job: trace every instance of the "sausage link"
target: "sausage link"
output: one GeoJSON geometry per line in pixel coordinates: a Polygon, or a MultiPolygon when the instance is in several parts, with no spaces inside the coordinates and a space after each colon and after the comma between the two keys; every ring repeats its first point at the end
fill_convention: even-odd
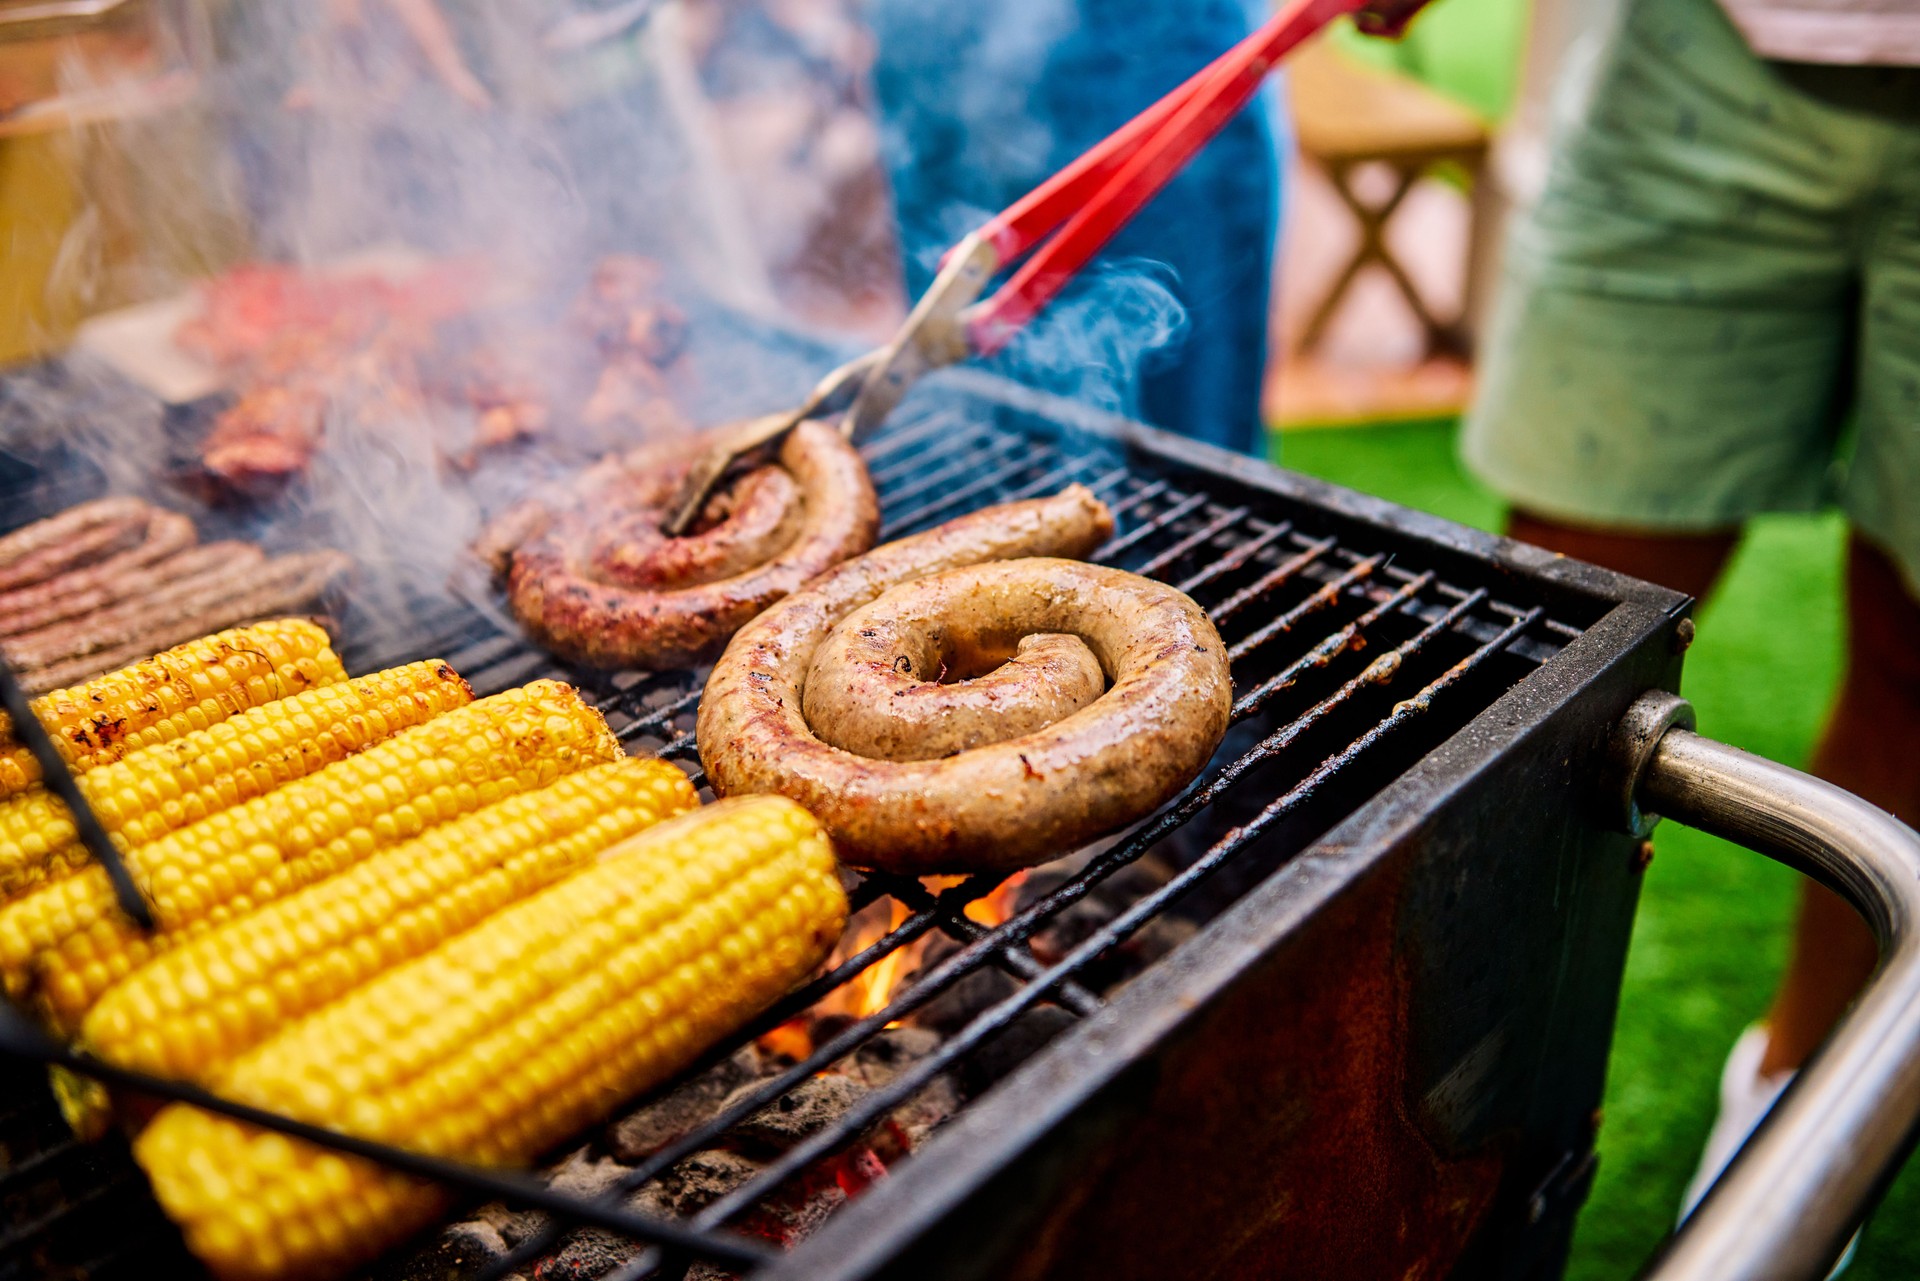
{"type": "Polygon", "coordinates": [[[336,551],[298,553],[264,561],[256,550],[229,558],[230,563],[178,582],[150,599],[135,600],[91,616],[4,641],[0,645],[26,685],[46,690],[111,668],[100,657],[134,651],[137,659],[180,642],[265,616],[291,612],[318,600],[328,585],[351,565],[347,557],[336,551]]]}
{"type": "MultiPolygon", "coordinates": [[[[1057,557],[1088,555],[1112,530],[1110,513],[1087,490],[1076,486],[1052,498],[989,509],[850,561],[769,610],[737,634],[708,681],[697,724],[701,758],[719,795],[776,791],[802,803],[826,823],[843,858],[854,864],[910,874],[1011,869],[1056,856],[1152,811],[1201,770],[1227,729],[1232,697],[1225,648],[1204,612],[1178,590],[1134,575],[1057,557]],[[980,701],[975,691],[917,680],[935,653],[988,660],[1030,634],[1079,637],[1110,683],[1098,697],[1051,723],[938,759],[877,759],[838,748],[810,727],[807,711],[821,706],[825,733],[846,739],[845,703],[812,683],[863,679],[887,658],[889,640],[942,619],[939,638],[894,649],[916,694],[938,709],[980,701]]],[[[894,752],[901,727],[883,717],[878,739],[894,752]]],[[[1071,707],[1079,695],[1055,690],[1033,698],[1071,707]]]]}
{"type": "Polygon", "coordinates": [[[145,535],[138,544],[91,565],[0,594],[0,636],[15,635],[93,610],[168,580],[161,568],[195,545],[197,536],[191,521],[185,515],[156,508],[148,513],[145,535]]]}
{"type": "Polygon", "coordinates": [[[1106,679],[1097,657],[1077,635],[1024,635],[1008,653],[970,630],[971,619],[957,619],[940,608],[951,604],[950,593],[919,591],[911,600],[900,597],[937,580],[923,580],[894,589],[835,628],[813,656],[803,688],[803,718],[823,742],[858,756],[887,760],[939,759],[1044,728],[1094,702],[1106,689],[1106,679]]]}
{"type": "Polygon", "coordinates": [[[0,538],[0,592],[36,584],[55,575],[123,549],[137,539],[154,509],[139,498],[113,497],[83,503],[0,538]]]}
{"type": "Polygon", "coordinates": [[[572,510],[558,511],[552,496],[513,508],[484,534],[477,550],[505,573],[510,606],[536,640],[565,658],[598,667],[664,668],[690,665],[714,656],[740,626],[820,572],[871,546],[878,531],[878,501],[859,455],[827,424],[809,421],[791,431],[779,451],[779,466],[750,473],[707,508],[707,525],[689,538],[667,538],[656,530],[703,438],[647,449],[596,465],[575,486],[572,510]]]}

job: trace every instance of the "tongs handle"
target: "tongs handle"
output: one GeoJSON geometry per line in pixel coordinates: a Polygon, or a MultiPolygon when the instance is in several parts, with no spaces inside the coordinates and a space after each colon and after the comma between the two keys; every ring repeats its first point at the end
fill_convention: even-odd
{"type": "Polygon", "coordinates": [[[982,227],[977,235],[991,244],[1001,262],[1010,262],[1058,229],[1058,233],[1023,263],[991,298],[969,310],[967,324],[969,344],[979,354],[993,354],[1055,297],[1066,283],[1251,99],[1278,60],[1340,16],[1368,8],[1368,0],[1293,0],[1248,37],[982,227]]]}
{"type": "Polygon", "coordinates": [[[733,426],[695,464],[682,484],[662,528],[671,535],[684,534],[724,471],[738,458],[777,439],[813,412],[860,377],[859,387],[845,429],[851,434],[884,418],[914,378],[933,366],[998,351],[1249,101],[1277,60],[1342,15],[1357,14],[1382,33],[1396,30],[1426,0],[1293,0],[1260,28],[950,250],[939,277],[888,346],[832,373],[799,410],[733,426]],[[968,306],[996,270],[1040,244],[991,298],[968,306]]]}

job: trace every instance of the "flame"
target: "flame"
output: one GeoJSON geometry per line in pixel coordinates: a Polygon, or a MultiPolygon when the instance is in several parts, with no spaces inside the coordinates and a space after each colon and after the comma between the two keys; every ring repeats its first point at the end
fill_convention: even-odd
{"type": "MultiPolygon", "coordinates": [[[[922,943],[917,942],[897,948],[880,960],[852,978],[842,990],[855,1018],[864,1018],[885,1009],[905,970],[905,963],[910,953],[917,962],[922,943]]],[[[906,904],[890,899],[891,907],[887,925],[874,931],[871,937],[858,941],[851,951],[857,952],[905,923],[909,915],[906,904]]]]}
{"type": "Polygon", "coordinates": [[[1017,901],[1019,889],[1029,876],[1028,870],[1023,869],[1012,874],[989,894],[969,904],[965,910],[965,916],[981,925],[991,927],[1001,924],[1011,916],[1017,901]]]}
{"type": "MultiPolygon", "coordinates": [[[[861,1020],[886,1009],[903,979],[917,971],[929,934],[899,947],[857,974],[805,1013],[760,1037],[760,1044],[768,1051],[796,1059],[805,1057],[813,1048],[812,1028],[820,1018],[835,1016],[861,1020]]],[[[823,969],[836,967],[901,927],[912,915],[906,903],[887,897],[868,905],[852,917],[823,969]]],[[[1002,923],[1012,914],[1027,874],[1024,870],[1011,875],[991,893],[967,905],[965,915],[976,924],[990,928],[1002,923]]],[[[967,877],[923,877],[923,884],[936,895],[964,882],[967,877]]]]}

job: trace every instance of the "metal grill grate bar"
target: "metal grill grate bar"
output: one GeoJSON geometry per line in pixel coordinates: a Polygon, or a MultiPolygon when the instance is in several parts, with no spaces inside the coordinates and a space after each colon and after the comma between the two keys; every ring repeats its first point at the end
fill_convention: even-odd
{"type": "MultiPolygon", "coordinates": [[[[1255,821],[1232,830],[1195,863],[1135,903],[1010,998],[996,1005],[884,1086],[863,1097],[844,1117],[790,1149],[744,1185],[713,1203],[691,1221],[698,1231],[722,1227],[806,1168],[839,1150],[907,1101],[992,1034],[1002,1030],[1064,980],[1140,928],[1278,818],[1300,804],[1321,783],[1411,717],[1429,709],[1435,694],[1452,685],[1524,630],[1532,619],[1516,623],[1404,703],[1387,719],[1268,806],[1255,821]]],[[[1339,691],[1242,758],[1242,763],[1273,753],[1366,685],[1385,682],[1409,659],[1482,597],[1478,593],[1349,680],[1339,691]]],[[[976,968],[1001,937],[1024,939],[1034,917],[1030,908],[941,965],[957,978],[976,968]]],[[[873,1018],[899,1019],[925,1001],[918,992],[910,992],[873,1018]]],[[[1135,858],[1147,848],[1136,839],[1125,846],[1135,858]]]]}
{"type": "MultiPolygon", "coordinates": [[[[1007,427],[1003,414],[947,407],[904,413],[862,450],[881,496],[887,538],[916,532],[977,505],[1049,494],[1077,480],[1103,496],[1118,527],[1095,559],[1166,579],[1199,598],[1227,637],[1240,689],[1232,711],[1238,742],[1259,741],[1211,767],[1160,810],[991,927],[966,916],[968,906],[1001,888],[1002,877],[982,875],[938,891],[911,878],[865,873],[849,890],[856,910],[892,900],[896,925],[714,1046],[678,1079],[706,1069],[811,1009],[885,960],[938,935],[958,946],[907,979],[883,1009],[843,1024],[815,1024],[820,1041],[805,1059],[736,1094],[729,1106],[629,1170],[595,1202],[535,1187],[519,1174],[493,1185],[447,1176],[459,1185],[547,1211],[553,1220],[471,1280],[498,1279],[549,1252],[574,1225],[595,1223],[664,1246],[647,1250],[618,1276],[651,1276],[666,1255],[750,1266],[757,1255],[726,1227],[806,1167],[840,1149],[1043,1001],[1080,1017],[1104,1008],[1094,965],[1266,833],[1300,840],[1289,816],[1317,823],[1356,787],[1354,766],[1385,751],[1402,760],[1471,718],[1492,682],[1461,688],[1490,664],[1508,684],[1583,630],[1526,602],[1514,604],[1410,562],[1392,543],[1350,547],[1310,505],[1257,502],[1258,490],[1194,467],[1165,464],[1119,443],[1007,427]],[[994,1003],[847,1113],[688,1221],[653,1223],[625,1209],[626,1198],[648,1183],[974,974],[999,971],[1014,983],[1014,995],[994,1003]],[[1230,797],[1253,816],[1231,830],[1183,838],[1206,849],[1157,887],[1134,898],[1058,960],[1041,960],[1031,940],[1213,805],[1230,797]],[[1417,691],[1390,703],[1399,684],[1417,691]]],[[[688,720],[697,711],[705,673],[572,673],[524,642],[495,598],[476,587],[470,600],[426,607],[416,618],[450,643],[432,646],[486,692],[544,674],[577,680],[621,739],[683,762],[696,785],[703,781],[688,720]]],[[[421,653],[386,629],[363,651],[394,663],[421,653]]],[[[0,1173],[0,1187],[48,1168],[52,1154],[0,1173]]],[[[365,1154],[406,1167],[414,1158],[359,1144],[365,1154]]],[[[1281,857],[1294,846],[1269,842],[1258,857],[1281,857]]]]}

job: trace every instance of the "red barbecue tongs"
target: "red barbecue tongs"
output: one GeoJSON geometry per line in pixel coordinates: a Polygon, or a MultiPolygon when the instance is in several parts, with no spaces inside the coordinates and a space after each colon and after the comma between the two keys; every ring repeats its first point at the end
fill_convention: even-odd
{"type": "Polygon", "coordinates": [[[855,440],[883,421],[918,377],[932,369],[998,351],[1250,100],[1279,59],[1342,15],[1351,14],[1368,34],[1396,35],[1427,0],[1290,0],[1271,19],[1219,58],[948,251],[937,276],[889,344],[830,371],[798,408],[718,428],[715,445],[697,459],[668,514],[666,533],[683,534],[732,462],[782,436],[801,421],[850,402],[840,429],[855,440]],[[1001,268],[1033,250],[990,299],[977,300],[1001,268]]]}

